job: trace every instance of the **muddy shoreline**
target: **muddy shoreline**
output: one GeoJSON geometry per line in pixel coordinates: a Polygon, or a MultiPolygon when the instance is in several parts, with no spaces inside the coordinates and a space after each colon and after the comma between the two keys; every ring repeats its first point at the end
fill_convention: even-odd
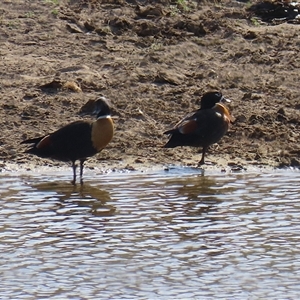
{"type": "Polygon", "coordinates": [[[161,149],[168,138],[162,134],[189,112],[198,108],[197,102],[203,93],[210,90],[218,90],[232,100],[229,109],[236,120],[224,138],[207,153],[208,168],[243,170],[249,168],[300,167],[299,153],[300,95],[299,89],[300,47],[299,25],[285,22],[273,25],[264,22],[249,13],[247,4],[237,1],[200,2],[188,1],[184,8],[169,1],[146,2],[138,5],[123,1],[61,1],[57,4],[52,1],[16,1],[5,0],[1,6],[2,17],[0,27],[1,82],[0,87],[0,119],[2,131],[0,138],[0,157],[2,169],[8,169],[11,163],[25,169],[43,166],[64,167],[64,163],[42,159],[24,154],[20,142],[24,139],[46,134],[80,118],[78,111],[87,101],[103,95],[111,100],[116,130],[113,140],[106,149],[86,162],[86,168],[141,170],[157,166],[163,168],[170,165],[196,166],[201,155],[197,149],[187,148],[161,149]]]}

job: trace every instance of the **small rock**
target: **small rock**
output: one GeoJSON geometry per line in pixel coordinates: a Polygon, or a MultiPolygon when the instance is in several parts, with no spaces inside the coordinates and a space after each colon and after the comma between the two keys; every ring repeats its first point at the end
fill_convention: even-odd
{"type": "Polygon", "coordinates": [[[74,33],[83,33],[83,32],[77,25],[73,24],[66,24],[66,27],[69,32],[74,33]]]}

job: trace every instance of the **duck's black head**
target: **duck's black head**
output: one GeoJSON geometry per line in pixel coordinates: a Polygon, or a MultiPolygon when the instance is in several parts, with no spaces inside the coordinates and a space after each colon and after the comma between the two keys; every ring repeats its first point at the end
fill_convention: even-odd
{"type": "Polygon", "coordinates": [[[109,100],[104,97],[105,96],[101,96],[95,100],[90,100],[85,104],[82,106],[79,112],[80,115],[83,116],[89,115],[100,117],[109,116],[111,113],[109,100]]]}
{"type": "Polygon", "coordinates": [[[109,100],[103,96],[100,96],[95,102],[95,104],[93,114],[97,116],[97,118],[107,116],[109,116],[111,113],[109,100]]]}
{"type": "Polygon", "coordinates": [[[230,100],[223,97],[222,93],[218,92],[207,92],[202,96],[201,101],[200,109],[209,109],[215,106],[216,103],[221,102],[230,102],[230,100]]]}

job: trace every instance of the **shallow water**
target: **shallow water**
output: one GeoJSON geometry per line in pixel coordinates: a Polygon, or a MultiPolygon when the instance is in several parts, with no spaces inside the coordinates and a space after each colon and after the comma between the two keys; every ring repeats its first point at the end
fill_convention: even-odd
{"type": "Polygon", "coordinates": [[[1,299],[192,299],[297,299],[300,294],[300,246],[299,242],[300,228],[300,172],[293,171],[251,172],[232,174],[217,172],[202,172],[198,169],[176,168],[164,171],[122,174],[118,173],[104,174],[87,173],[83,187],[74,187],[69,183],[71,172],[52,174],[39,172],[35,175],[31,173],[24,175],[13,173],[0,174],[0,194],[1,198],[0,231],[1,299]]]}

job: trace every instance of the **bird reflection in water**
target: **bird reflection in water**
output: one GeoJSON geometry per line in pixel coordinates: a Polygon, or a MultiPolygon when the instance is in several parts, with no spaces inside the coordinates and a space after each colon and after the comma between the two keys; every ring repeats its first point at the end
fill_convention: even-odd
{"type": "Polygon", "coordinates": [[[107,203],[111,200],[109,192],[108,192],[97,187],[86,184],[78,186],[70,186],[69,184],[61,182],[50,182],[34,185],[33,187],[40,191],[45,193],[49,192],[51,194],[51,198],[56,198],[60,201],[56,202],[59,205],[58,210],[62,208],[65,214],[73,214],[75,209],[64,209],[65,208],[76,205],[77,208],[90,208],[89,212],[95,216],[100,217],[106,217],[115,215],[116,208],[112,205],[107,203]],[[52,195],[54,191],[55,195],[52,195]]]}
{"type": "Polygon", "coordinates": [[[186,177],[178,178],[180,177],[172,178],[166,182],[171,192],[164,195],[165,201],[165,205],[169,207],[173,211],[178,213],[172,217],[176,219],[183,218],[187,221],[192,222],[207,221],[209,220],[213,222],[218,221],[219,217],[216,213],[219,209],[219,205],[222,201],[222,195],[224,195],[232,193],[234,189],[224,186],[216,181],[213,176],[207,176],[202,173],[195,176],[191,176],[187,179],[186,177]]]}
{"type": "MultiPolygon", "coordinates": [[[[207,176],[203,173],[196,176],[185,177],[179,178],[179,177],[170,179],[167,184],[171,189],[170,193],[165,195],[165,209],[166,213],[161,222],[165,222],[165,226],[170,230],[177,235],[180,241],[190,241],[198,245],[200,244],[205,253],[210,256],[215,256],[224,254],[224,248],[226,248],[226,243],[225,238],[227,233],[231,233],[232,229],[224,227],[219,227],[218,224],[224,221],[222,212],[223,208],[219,206],[222,202],[222,195],[231,194],[234,189],[224,186],[217,182],[213,176],[207,176]]],[[[182,251],[190,251],[190,248],[188,248],[182,251]]]]}
{"type": "Polygon", "coordinates": [[[180,205],[185,212],[187,216],[201,216],[202,214],[207,212],[215,206],[220,202],[214,195],[219,192],[213,188],[216,184],[215,180],[211,177],[206,176],[202,173],[203,174],[193,177],[191,176],[188,180],[185,178],[174,178],[168,181],[168,185],[175,189],[176,191],[175,195],[178,200],[174,201],[167,201],[168,205],[172,206],[176,206],[180,205]]]}

